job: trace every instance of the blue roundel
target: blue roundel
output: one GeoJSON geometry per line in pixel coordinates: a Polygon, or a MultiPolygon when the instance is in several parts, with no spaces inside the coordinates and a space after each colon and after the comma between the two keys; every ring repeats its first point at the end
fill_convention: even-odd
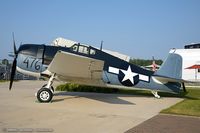
{"type": "Polygon", "coordinates": [[[122,85],[130,87],[136,85],[139,81],[139,75],[133,76],[133,78],[132,76],[133,80],[131,79],[128,79],[124,80],[125,74],[121,71],[123,70],[119,70],[118,78],[120,82],[122,85]]]}

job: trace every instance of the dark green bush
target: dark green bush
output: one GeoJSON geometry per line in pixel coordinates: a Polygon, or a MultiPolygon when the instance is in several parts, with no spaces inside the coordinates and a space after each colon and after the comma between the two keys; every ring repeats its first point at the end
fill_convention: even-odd
{"type": "Polygon", "coordinates": [[[80,85],[71,83],[67,83],[67,84],[57,86],[56,89],[58,91],[65,91],[80,92],[90,92],[105,93],[115,93],[119,91],[118,89],[114,88],[110,88],[98,87],[92,86],[80,85]]]}
{"type": "MultiPolygon", "coordinates": [[[[57,92],[58,91],[62,91],[77,92],[87,92],[104,93],[114,93],[123,94],[136,95],[149,96],[153,96],[149,90],[131,90],[133,89],[128,90],[113,88],[97,87],[93,86],[81,85],[71,83],[67,83],[67,84],[60,85],[56,87],[57,92]]],[[[179,94],[173,94],[165,92],[159,92],[159,95],[167,97],[184,97],[186,93],[182,92],[179,94]]]]}

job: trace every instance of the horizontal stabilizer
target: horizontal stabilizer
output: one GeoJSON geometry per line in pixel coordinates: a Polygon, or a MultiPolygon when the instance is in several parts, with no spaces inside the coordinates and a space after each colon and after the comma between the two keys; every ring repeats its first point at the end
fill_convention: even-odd
{"type": "Polygon", "coordinates": [[[155,75],[153,77],[162,83],[175,82],[179,82],[180,83],[185,82],[189,82],[182,79],[179,79],[168,77],[155,75]]]}

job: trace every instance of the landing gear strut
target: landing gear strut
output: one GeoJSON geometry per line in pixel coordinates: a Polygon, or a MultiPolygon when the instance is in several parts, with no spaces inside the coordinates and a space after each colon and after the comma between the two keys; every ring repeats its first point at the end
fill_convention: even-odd
{"type": "Polygon", "coordinates": [[[39,90],[38,89],[37,96],[38,101],[44,103],[51,102],[52,98],[53,98],[53,94],[54,90],[53,86],[52,86],[54,78],[55,78],[56,74],[54,73],[50,78],[47,84],[46,85],[42,85],[44,86],[39,90]]]}
{"type": "Polygon", "coordinates": [[[182,83],[182,87],[184,92],[187,92],[186,89],[185,85],[186,84],[182,83]]]}
{"type": "Polygon", "coordinates": [[[160,98],[160,96],[159,96],[157,91],[153,90],[151,91],[155,98],[161,99],[160,98]]]}

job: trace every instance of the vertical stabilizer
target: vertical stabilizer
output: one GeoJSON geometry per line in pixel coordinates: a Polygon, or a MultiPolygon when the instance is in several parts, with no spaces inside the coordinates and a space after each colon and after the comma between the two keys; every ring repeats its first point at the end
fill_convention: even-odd
{"type": "Polygon", "coordinates": [[[171,49],[167,58],[164,62],[160,68],[156,73],[155,71],[155,75],[167,77],[177,79],[181,79],[185,81],[191,82],[200,82],[200,49],[171,49]]]}
{"type": "Polygon", "coordinates": [[[155,72],[155,75],[157,75],[170,78],[177,79],[181,79],[182,77],[182,66],[183,60],[181,55],[177,53],[176,54],[176,49],[172,49],[172,51],[171,49],[167,58],[163,63],[160,68],[160,69],[155,72]]]}

